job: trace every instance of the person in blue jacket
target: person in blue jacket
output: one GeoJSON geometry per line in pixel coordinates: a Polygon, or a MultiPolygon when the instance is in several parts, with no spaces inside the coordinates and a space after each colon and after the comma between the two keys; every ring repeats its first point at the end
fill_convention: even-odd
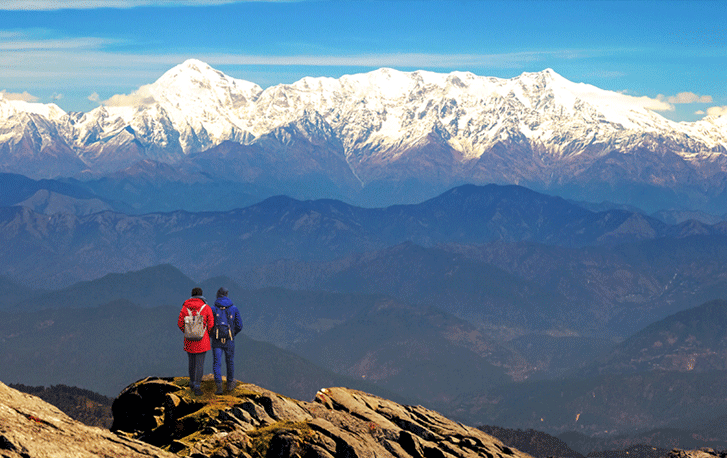
{"type": "Polygon", "coordinates": [[[210,330],[211,345],[213,353],[213,372],[215,381],[217,386],[217,390],[215,394],[220,395],[224,393],[221,372],[221,368],[223,353],[225,358],[227,373],[227,391],[233,391],[237,385],[234,376],[234,360],[235,346],[234,337],[242,330],[243,325],[240,313],[238,309],[228,297],[228,290],[222,286],[217,292],[217,297],[212,310],[215,320],[215,326],[210,330]]]}

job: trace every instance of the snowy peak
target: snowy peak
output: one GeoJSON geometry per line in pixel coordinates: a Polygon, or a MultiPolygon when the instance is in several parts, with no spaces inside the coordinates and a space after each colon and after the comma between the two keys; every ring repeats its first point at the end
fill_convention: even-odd
{"type": "Polygon", "coordinates": [[[240,117],[241,110],[256,101],[262,91],[259,85],[230,77],[198,60],[190,59],[164,73],[156,82],[141,87],[132,94],[115,96],[108,100],[105,106],[99,107],[80,119],[75,125],[78,148],[87,148],[89,139],[107,140],[118,135],[124,136],[116,144],[127,149],[131,142],[138,142],[153,153],[148,158],[155,160],[174,161],[186,154],[204,150],[227,140],[239,141],[245,137],[245,120],[240,117]],[[176,150],[171,153],[159,153],[159,148],[176,150]]]}
{"type": "Polygon", "coordinates": [[[182,76],[183,78],[187,75],[199,75],[208,80],[221,79],[228,78],[223,73],[216,70],[206,63],[196,59],[189,59],[165,72],[163,76],[156,81],[163,84],[166,81],[182,76]]]}
{"type": "Polygon", "coordinates": [[[219,136],[241,127],[244,122],[239,116],[239,111],[249,104],[254,103],[263,90],[256,84],[230,77],[200,61],[191,59],[169,70],[154,83],[144,88],[163,109],[177,129],[182,131],[191,129],[198,136],[209,136],[214,140],[225,140],[219,136]]]}
{"type": "Polygon", "coordinates": [[[234,108],[238,108],[256,99],[263,90],[257,85],[247,81],[232,78],[206,64],[198,60],[190,59],[164,73],[149,89],[151,93],[158,102],[180,102],[186,99],[188,107],[194,103],[204,105],[228,106],[234,108]]]}
{"type": "Polygon", "coordinates": [[[34,114],[42,116],[50,121],[63,122],[67,117],[67,113],[55,104],[49,104],[35,103],[18,100],[8,100],[0,91],[0,121],[7,118],[24,113],[34,114]]]}
{"type": "Polygon", "coordinates": [[[626,129],[639,128],[655,129],[674,128],[668,124],[676,124],[655,113],[652,109],[660,107],[657,101],[646,98],[639,98],[601,89],[585,83],[575,83],[566,79],[550,68],[536,73],[524,73],[511,80],[505,80],[505,87],[510,88],[512,96],[516,97],[526,106],[544,113],[553,110],[575,117],[574,121],[607,122],[626,129]]]}
{"type": "Polygon", "coordinates": [[[514,79],[518,80],[522,84],[532,86],[542,90],[548,87],[558,87],[563,88],[574,83],[566,79],[550,68],[544,70],[539,72],[525,72],[514,79]]]}
{"type": "Polygon", "coordinates": [[[421,86],[424,81],[423,75],[427,72],[417,72],[407,73],[388,68],[382,68],[365,74],[351,75],[342,77],[343,88],[355,91],[356,95],[363,97],[368,97],[386,99],[390,100],[405,97],[417,88],[421,86]]]}

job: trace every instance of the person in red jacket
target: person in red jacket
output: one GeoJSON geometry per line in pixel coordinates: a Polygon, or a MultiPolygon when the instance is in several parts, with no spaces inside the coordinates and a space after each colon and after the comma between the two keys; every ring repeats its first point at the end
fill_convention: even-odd
{"type": "MultiPolygon", "coordinates": [[[[201,388],[201,381],[204,369],[204,363],[206,352],[211,349],[210,337],[206,331],[201,341],[191,341],[185,338],[184,341],[184,350],[188,353],[189,366],[190,387],[196,396],[200,396],[203,394],[201,388]]],[[[184,317],[188,315],[190,311],[194,315],[201,313],[204,318],[205,326],[207,330],[211,329],[214,325],[214,316],[209,305],[207,305],[201,288],[195,286],[191,293],[191,297],[184,302],[179,316],[178,323],[180,330],[184,331],[184,317]]]]}

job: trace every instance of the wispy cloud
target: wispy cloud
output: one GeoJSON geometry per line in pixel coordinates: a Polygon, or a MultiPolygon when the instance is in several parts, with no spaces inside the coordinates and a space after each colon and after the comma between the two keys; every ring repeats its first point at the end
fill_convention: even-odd
{"type": "Polygon", "coordinates": [[[710,116],[720,116],[727,115],[727,106],[714,106],[707,109],[706,114],[710,116]]]}
{"type": "Polygon", "coordinates": [[[58,39],[33,39],[21,36],[20,34],[6,34],[0,35],[0,51],[20,51],[43,50],[60,49],[71,50],[96,49],[114,42],[111,40],[96,38],[80,38],[58,39]]]}
{"type": "Polygon", "coordinates": [[[639,106],[653,111],[674,111],[675,107],[671,104],[662,100],[652,98],[645,96],[638,97],[628,96],[623,97],[629,97],[630,100],[635,106],[639,106]]]}
{"type": "MultiPolygon", "coordinates": [[[[78,77],[84,79],[109,77],[118,82],[121,68],[125,77],[141,76],[150,77],[159,76],[163,71],[191,57],[195,57],[214,66],[267,67],[323,67],[378,68],[385,67],[419,69],[453,69],[468,70],[488,68],[503,69],[515,69],[524,68],[533,63],[553,59],[571,60],[590,55],[588,50],[531,51],[489,54],[447,53],[366,53],[342,55],[329,54],[289,55],[262,55],[227,53],[178,54],[162,53],[120,53],[112,51],[112,47],[121,44],[128,48],[134,43],[122,43],[114,39],[94,37],[57,37],[52,30],[33,29],[25,32],[0,31],[0,66],[3,70],[2,79],[43,78],[57,85],[56,77],[62,79],[78,77]]],[[[30,0],[3,2],[1,7],[10,9],[13,5],[26,7],[58,4],[84,6],[116,4],[135,5],[158,3],[150,0],[126,1],[111,0],[102,2],[87,0],[68,0],[64,2],[30,0]]],[[[216,0],[210,1],[195,0],[176,3],[199,4],[221,3],[216,0]]]]}
{"type": "MultiPolygon", "coordinates": [[[[235,3],[240,3],[242,0],[132,0],[64,0],[60,1],[56,0],[6,0],[0,3],[0,10],[12,10],[45,11],[65,9],[88,9],[111,8],[123,8],[125,9],[146,6],[208,6],[235,3]]],[[[245,0],[248,1],[264,1],[262,0],[245,0]]]]}
{"type": "Polygon", "coordinates": [[[709,95],[699,95],[692,92],[681,92],[674,96],[666,96],[660,93],[657,97],[658,100],[665,101],[669,103],[676,104],[682,104],[705,103],[713,103],[713,98],[709,95]]]}
{"type": "Polygon", "coordinates": [[[329,55],[253,55],[228,53],[182,54],[161,54],[119,53],[110,51],[110,46],[117,45],[118,41],[98,37],[47,38],[53,32],[41,30],[27,33],[6,32],[0,31],[0,66],[3,70],[2,79],[43,78],[55,84],[60,83],[57,79],[109,77],[114,80],[131,77],[148,78],[157,77],[165,70],[191,57],[195,57],[214,66],[285,67],[328,67],[375,68],[385,67],[423,69],[453,69],[496,68],[512,69],[523,68],[529,64],[551,58],[572,59],[580,52],[570,51],[540,52],[524,52],[493,54],[386,53],[376,54],[329,55]]]}
{"type": "MultiPolygon", "coordinates": [[[[344,55],[323,54],[319,55],[255,55],[228,53],[211,53],[195,56],[212,65],[267,66],[356,67],[461,68],[483,67],[506,68],[516,68],[548,58],[565,59],[575,59],[583,55],[584,51],[570,50],[559,51],[533,51],[491,54],[419,53],[367,53],[344,55]]],[[[110,46],[119,44],[118,40],[94,37],[59,37],[47,38],[54,32],[46,30],[34,30],[27,32],[0,31],[0,51],[15,51],[22,52],[22,61],[12,62],[13,65],[30,66],[41,61],[33,58],[32,52],[38,53],[39,58],[49,58],[66,59],[60,52],[66,52],[71,60],[78,60],[79,56],[88,62],[96,62],[100,65],[115,62],[114,66],[142,64],[146,65],[151,62],[168,63],[182,63],[189,55],[160,54],[122,54],[108,51],[110,46]],[[79,50],[97,51],[91,60],[87,54],[78,54],[79,50]],[[50,54],[42,52],[58,50],[58,54],[50,54]]],[[[89,4],[97,2],[74,0],[62,4],[89,4]]],[[[21,4],[43,3],[30,0],[21,4]]],[[[0,56],[0,61],[12,58],[8,56],[0,56]]],[[[60,2],[46,2],[54,5],[60,2]]],[[[9,6],[3,3],[1,8],[9,6]]]]}
{"type": "Polygon", "coordinates": [[[99,102],[103,105],[110,106],[127,106],[150,105],[154,103],[155,101],[149,90],[149,85],[144,85],[134,92],[128,95],[122,94],[118,94],[111,97],[110,99],[99,102]]]}
{"type": "Polygon", "coordinates": [[[1,98],[8,100],[12,100],[30,102],[37,102],[38,98],[28,93],[27,91],[22,93],[14,93],[8,92],[4,90],[0,90],[1,98]]]}
{"type": "Polygon", "coordinates": [[[368,67],[372,68],[389,67],[424,68],[464,68],[481,67],[504,68],[520,68],[527,64],[549,58],[573,59],[580,55],[580,51],[564,50],[566,51],[542,51],[488,54],[390,53],[379,53],[344,55],[309,55],[275,56],[261,55],[213,54],[200,58],[211,64],[248,66],[263,65],[329,67],[333,66],[346,67],[368,67]]]}
{"type": "Polygon", "coordinates": [[[668,111],[675,111],[675,106],[663,100],[656,98],[651,98],[647,96],[637,96],[629,95],[624,91],[613,92],[611,91],[604,91],[598,88],[591,86],[585,86],[580,95],[584,96],[589,100],[599,100],[606,104],[612,104],[629,107],[633,109],[647,109],[653,111],[663,112],[668,111]]]}

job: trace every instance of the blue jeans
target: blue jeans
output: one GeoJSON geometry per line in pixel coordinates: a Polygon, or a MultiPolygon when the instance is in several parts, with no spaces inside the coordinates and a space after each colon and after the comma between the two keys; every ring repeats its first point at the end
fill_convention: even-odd
{"type": "Polygon", "coordinates": [[[213,372],[216,383],[222,383],[221,368],[223,354],[224,354],[227,372],[227,381],[228,383],[234,380],[234,357],[235,347],[233,342],[224,347],[213,347],[212,349],[214,358],[213,361],[213,372]]]}
{"type": "Polygon", "coordinates": [[[204,370],[204,364],[206,352],[200,353],[188,353],[189,368],[190,386],[192,388],[201,388],[201,382],[204,370]]]}

